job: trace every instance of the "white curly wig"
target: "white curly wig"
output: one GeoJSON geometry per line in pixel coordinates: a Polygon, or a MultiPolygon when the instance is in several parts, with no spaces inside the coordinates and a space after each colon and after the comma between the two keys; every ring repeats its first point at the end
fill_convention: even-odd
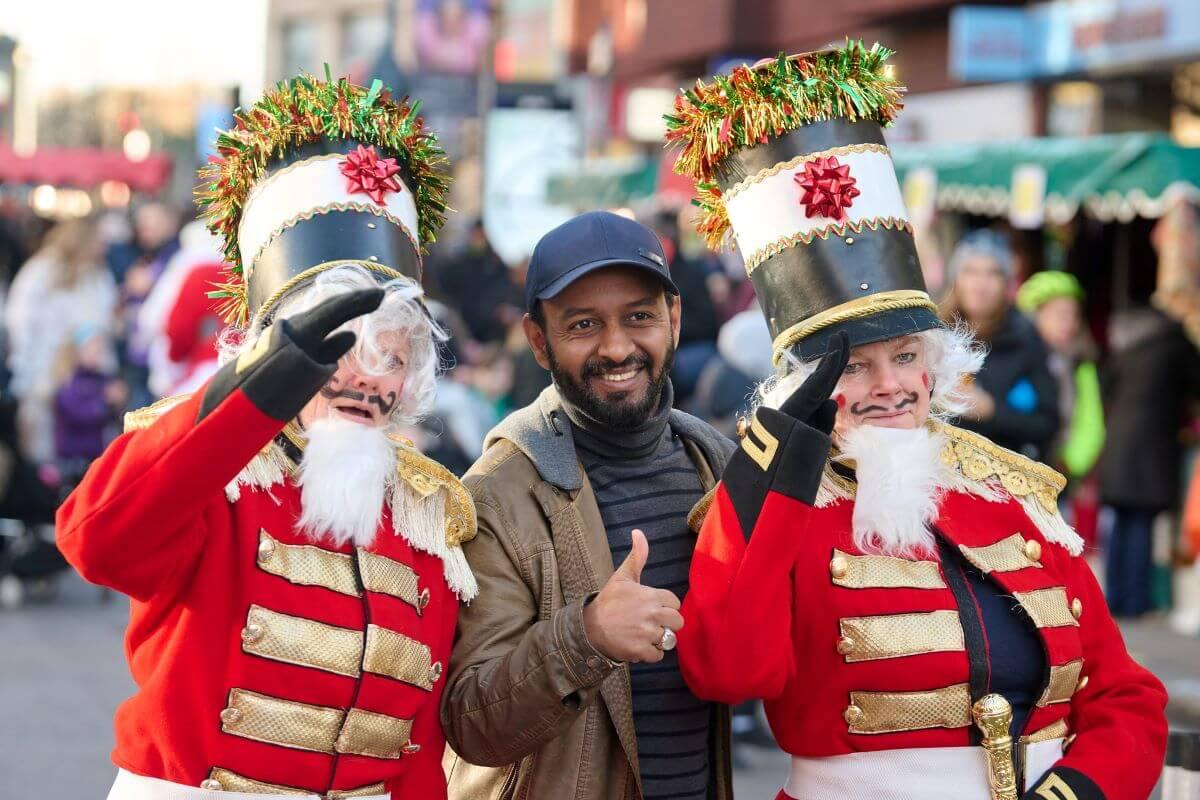
{"type": "Polygon", "coordinates": [[[403,393],[389,421],[389,430],[414,423],[429,413],[434,406],[437,379],[440,369],[438,344],[447,340],[447,335],[422,306],[423,289],[409,278],[397,278],[381,284],[374,273],[353,261],[321,272],[309,283],[286,296],[266,319],[257,315],[245,330],[228,328],[220,338],[220,363],[235,359],[244,350],[251,348],[272,320],[289,317],[312,308],[334,296],[361,289],[381,287],[385,292],[384,300],[376,311],[347,323],[338,330],[353,330],[358,340],[348,356],[356,361],[356,368],[370,375],[382,375],[389,371],[389,354],[379,344],[380,334],[398,332],[407,337],[410,349],[403,393]]]}
{"type": "MultiPolygon", "coordinates": [[[[966,411],[965,378],[973,375],[981,369],[986,351],[967,326],[960,324],[953,327],[940,327],[916,333],[916,337],[923,342],[926,364],[932,383],[930,403],[930,416],[934,421],[946,422],[966,411]]],[[[776,374],[761,383],[756,390],[756,404],[776,409],[812,374],[820,360],[802,361],[789,350],[780,361],[776,374]]]]}

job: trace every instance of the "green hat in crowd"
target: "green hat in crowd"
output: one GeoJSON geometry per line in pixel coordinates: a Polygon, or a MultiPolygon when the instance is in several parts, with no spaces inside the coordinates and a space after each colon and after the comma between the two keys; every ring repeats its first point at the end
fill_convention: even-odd
{"type": "Polygon", "coordinates": [[[1047,302],[1058,297],[1068,297],[1082,301],[1084,293],[1077,279],[1069,273],[1057,270],[1050,270],[1036,273],[1023,283],[1017,293],[1016,302],[1019,309],[1026,313],[1034,313],[1047,302]]]}

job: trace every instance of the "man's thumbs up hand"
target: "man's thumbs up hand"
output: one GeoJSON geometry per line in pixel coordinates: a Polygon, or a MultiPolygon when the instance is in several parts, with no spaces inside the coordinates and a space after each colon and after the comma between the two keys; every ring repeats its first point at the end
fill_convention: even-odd
{"type": "Polygon", "coordinates": [[[648,541],[641,530],[633,530],[631,551],[598,594],[584,609],[584,626],[589,642],[610,660],[630,662],[657,662],[663,658],[662,642],[665,630],[678,631],[683,627],[683,619],[679,612],[680,600],[671,592],[641,585],[641,576],[649,555],[648,541]]]}
{"type": "Polygon", "coordinates": [[[632,533],[632,547],[630,553],[614,573],[613,578],[619,580],[625,580],[640,584],[642,571],[648,558],[649,548],[645,535],[641,530],[635,529],[632,533]]]}

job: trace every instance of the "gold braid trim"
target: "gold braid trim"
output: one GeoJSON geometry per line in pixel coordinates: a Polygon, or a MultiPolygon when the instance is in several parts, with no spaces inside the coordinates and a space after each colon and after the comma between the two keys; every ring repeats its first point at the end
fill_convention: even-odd
{"type": "Polygon", "coordinates": [[[832,224],[811,231],[799,232],[779,238],[755,251],[745,261],[747,274],[751,275],[757,267],[771,257],[793,247],[810,244],[818,238],[825,240],[832,236],[844,237],[848,232],[861,234],[865,230],[877,231],[881,229],[913,233],[913,229],[909,221],[898,217],[889,216],[832,224]]]}
{"type": "Polygon", "coordinates": [[[385,220],[401,229],[412,245],[417,256],[417,261],[419,268],[423,263],[420,248],[411,231],[400,219],[383,208],[370,203],[348,201],[346,202],[331,202],[300,213],[278,225],[251,259],[244,261],[244,273],[248,292],[249,280],[255,264],[264,251],[273,243],[278,236],[301,222],[335,211],[354,211],[368,213],[385,220]]]}
{"type": "Polygon", "coordinates": [[[149,428],[157,419],[172,408],[188,399],[191,394],[181,394],[160,399],[152,404],[126,413],[123,418],[123,431],[127,432],[149,428]]]}
{"type": "Polygon", "coordinates": [[[828,157],[853,153],[876,152],[891,155],[888,146],[872,143],[856,144],[839,146],[795,157],[789,160],[761,170],[753,175],[747,177],[730,187],[724,194],[724,201],[727,202],[735,196],[751,186],[756,184],[783,171],[793,169],[806,162],[828,157]]]}
{"type": "Polygon", "coordinates": [[[473,501],[465,488],[455,475],[438,462],[408,447],[397,445],[396,450],[398,476],[422,496],[426,497],[441,489],[445,490],[446,540],[447,547],[459,547],[464,542],[469,541],[476,536],[477,523],[473,501]]]}
{"type": "Polygon", "coordinates": [[[947,444],[942,453],[943,462],[953,467],[970,480],[985,483],[995,479],[1010,495],[1019,500],[1033,496],[1048,513],[1057,514],[1057,498],[1066,485],[1066,478],[1051,468],[1010,450],[1000,447],[979,434],[948,425],[936,425],[947,438],[947,444]]]}
{"type": "Polygon", "coordinates": [[[700,500],[694,505],[687,518],[687,523],[690,530],[698,535],[715,498],[716,492],[716,486],[713,489],[704,494],[700,500]]]}
{"type": "Polygon", "coordinates": [[[895,290],[880,292],[843,303],[818,313],[787,328],[776,337],[773,343],[773,362],[777,365],[787,349],[801,340],[823,329],[844,322],[874,315],[893,310],[912,308],[928,308],[936,313],[936,307],[926,292],[918,290],[895,290]]]}
{"type": "Polygon", "coordinates": [[[381,275],[389,279],[407,278],[396,270],[388,266],[375,262],[353,259],[340,259],[320,263],[294,276],[277,289],[261,306],[257,311],[257,317],[262,318],[286,295],[300,285],[323,272],[336,267],[349,264],[354,264],[381,275]]]}

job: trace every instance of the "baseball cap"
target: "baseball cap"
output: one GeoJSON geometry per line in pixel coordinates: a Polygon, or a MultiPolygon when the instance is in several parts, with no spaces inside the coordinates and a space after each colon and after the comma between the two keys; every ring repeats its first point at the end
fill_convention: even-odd
{"type": "Polygon", "coordinates": [[[608,211],[591,211],[573,218],[553,229],[540,239],[531,256],[526,277],[526,309],[531,312],[537,301],[553,298],[571,283],[596,269],[610,266],[623,265],[638,268],[652,274],[661,281],[668,292],[678,295],[678,289],[670,277],[661,243],[656,233],[638,222],[608,211]]]}

